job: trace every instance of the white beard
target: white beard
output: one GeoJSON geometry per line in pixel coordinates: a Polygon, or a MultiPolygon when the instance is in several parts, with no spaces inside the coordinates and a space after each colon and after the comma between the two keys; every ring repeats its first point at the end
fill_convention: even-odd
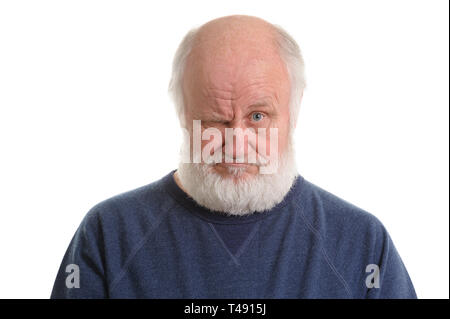
{"type": "Polygon", "coordinates": [[[180,163],[178,169],[178,174],[180,182],[185,190],[198,204],[211,210],[224,213],[228,215],[235,215],[240,216],[269,210],[282,201],[290,189],[298,173],[296,168],[294,147],[290,136],[287,148],[283,154],[279,157],[277,172],[272,174],[258,174],[244,178],[232,178],[241,176],[244,172],[244,168],[229,167],[228,172],[234,177],[223,177],[213,169],[211,164],[197,163],[180,163]]]}

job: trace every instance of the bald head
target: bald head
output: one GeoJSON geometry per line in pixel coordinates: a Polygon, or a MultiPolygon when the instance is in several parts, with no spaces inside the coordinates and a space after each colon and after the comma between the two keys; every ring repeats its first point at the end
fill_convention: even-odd
{"type": "Polygon", "coordinates": [[[263,69],[275,69],[279,73],[284,73],[286,79],[280,79],[289,85],[288,74],[277,47],[274,27],[262,19],[246,16],[230,16],[213,20],[200,27],[193,40],[191,51],[186,61],[183,85],[185,89],[183,93],[186,97],[186,90],[194,89],[188,86],[196,81],[208,81],[202,85],[217,87],[219,89],[233,88],[240,79],[247,85],[261,75],[263,69]],[[247,74],[253,66],[253,74],[247,74]],[[247,79],[243,79],[246,75],[247,79]]]}
{"type": "Polygon", "coordinates": [[[305,84],[303,72],[303,61],[299,48],[294,39],[281,28],[256,17],[241,15],[234,15],[219,18],[206,23],[200,27],[189,31],[178,48],[174,59],[172,76],[169,87],[181,124],[185,126],[186,103],[185,98],[186,91],[193,91],[188,86],[203,80],[203,86],[212,86],[218,89],[225,89],[224,95],[229,96],[231,88],[236,87],[237,80],[252,82],[252,77],[256,80],[277,69],[278,74],[270,81],[275,85],[280,85],[280,81],[288,85],[290,92],[290,127],[295,125],[301,98],[305,84]],[[246,66],[250,66],[254,70],[249,70],[246,66]],[[251,71],[253,75],[247,73],[251,71]]]}
{"type": "Polygon", "coordinates": [[[221,51],[225,54],[230,54],[235,53],[240,54],[244,54],[248,49],[268,51],[277,51],[276,42],[276,35],[275,28],[267,22],[259,18],[249,16],[237,15],[220,18],[210,21],[199,28],[195,36],[193,44],[192,52],[198,52],[204,50],[211,52],[217,52],[221,51]]]}

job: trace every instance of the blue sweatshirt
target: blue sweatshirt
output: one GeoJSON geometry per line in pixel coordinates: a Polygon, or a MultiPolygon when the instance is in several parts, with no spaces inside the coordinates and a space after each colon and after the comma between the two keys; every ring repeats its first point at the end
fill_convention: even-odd
{"type": "Polygon", "coordinates": [[[376,217],[309,182],[299,175],[284,200],[269,211],[243,216],[226,216],[200,206],[175,184],[172,171],[160,180],[100,202],[87,213],[76,232],[64,257],[55,281],[51,298],[418,298],[406,269],[386,229],[376,217]]]}

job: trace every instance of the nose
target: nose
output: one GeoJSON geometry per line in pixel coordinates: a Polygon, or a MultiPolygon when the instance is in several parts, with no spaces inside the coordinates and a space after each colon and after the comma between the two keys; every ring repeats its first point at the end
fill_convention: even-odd
{"type": "Polygon", "coordinates": [[[248,158],[249,148],[249,140],[251,140],[254,133],[245,126],[239,123],[234,122],[230,122],[225,130],[224,149],[225,157],[237,163],[241,163],[245,162],[248,158]]]}
{"type": "MultiPolygon", "coordinates": [[[[238,133],[238,135],[235,134],[234,137],[233,157],[236,161],[243,160],[244,160],[246,155],[247,155],[248,149],[246,141],[243,139],[247,137],[241,138],[238,133]]],[[[235,131],[239,132],[239,129],[235,131]]]]}

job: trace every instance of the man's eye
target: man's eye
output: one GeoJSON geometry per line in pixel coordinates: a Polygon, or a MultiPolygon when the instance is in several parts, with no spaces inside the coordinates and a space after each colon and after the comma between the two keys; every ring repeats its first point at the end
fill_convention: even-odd
{"type": "Polygon", "coordinates": [[[264,117],[264,115],[262,113],[258,112],[254,112],[252,115],[252,120],[256,122],[261,121],[264,117]]]}

